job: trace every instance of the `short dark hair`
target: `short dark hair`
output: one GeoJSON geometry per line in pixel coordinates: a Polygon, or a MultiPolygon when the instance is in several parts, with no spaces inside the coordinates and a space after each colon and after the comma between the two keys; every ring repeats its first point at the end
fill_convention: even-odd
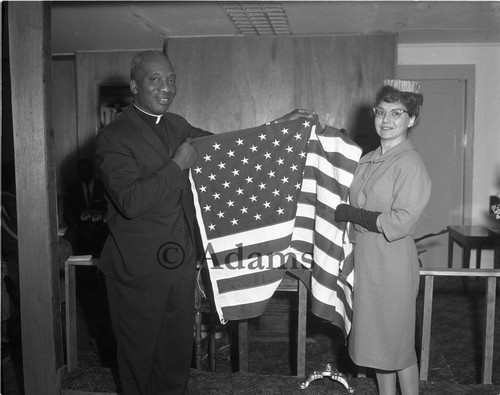
{"type": "Polygon", "coordinates": [[[399,102],[403,104],[406,108],[410,116],[414,116],[418,118],[420,106],[423,104],[423,95],[419,93],[408,92],[404,92],[394,88],[388,85],[386,85],[381,88],[377,94],[376,99],[375,105],[377,106],[383,101],[389,103],[394,103],[399,102]]]}
{"type": "Polygon", "coordinates": [[[163,53],[159,51],[149,50],[138,53],[138,54],[135,55],[131,62],[130,74],[130,78],[131,80],[135,79],[135,77],[138,71],[142,66],[142,62],[147,58],[151,56],[160,56],[164,57],[168,59],[168,57],[163,53]]]}

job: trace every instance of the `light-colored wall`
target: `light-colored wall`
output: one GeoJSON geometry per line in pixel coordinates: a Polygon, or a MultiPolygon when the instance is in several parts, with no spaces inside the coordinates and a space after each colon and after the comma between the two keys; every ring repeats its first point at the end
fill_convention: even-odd
{"type": "Polygon", "coordinates": [[[398,65],[407,65],[474,64],[476,72],[475,79],[474,143],[473,153],[472,210],[472,225],[486,225],[492,220],[488,216],[489,196],[500,192],[500,44],[398,44],[398,65]]]}

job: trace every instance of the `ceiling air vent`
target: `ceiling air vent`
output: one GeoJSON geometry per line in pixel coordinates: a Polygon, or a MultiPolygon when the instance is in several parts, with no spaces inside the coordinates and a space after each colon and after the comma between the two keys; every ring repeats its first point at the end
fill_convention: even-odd
{"type": "Polygon", "coordinates": [[[280,2],[221,2],[220,4],[240,34],[247,35],[284,35],[291,34],[285,10],[280,2]]]}

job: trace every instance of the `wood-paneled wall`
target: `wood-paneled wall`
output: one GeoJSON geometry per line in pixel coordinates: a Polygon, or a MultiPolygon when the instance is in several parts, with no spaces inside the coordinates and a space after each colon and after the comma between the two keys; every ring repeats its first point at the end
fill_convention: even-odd
{"type": "Polygon", "coordinates": [[[171,39],[168,43],[168,53],[177,75],[177,95],[170,110],[185,116],[191,124],[216,133],[255,126],[279,117],[295,108],[294,64],[293,57],[295,40],[287,38],[226,38],[171,39]]]}
{"type": "Polygon", "coordinates": [[[394,77],[396,61],[396,37],[391,34],[374,35],[331,36],[317,37],[240,37],[172,39],[168,41],[168,52],[178,78],[178,92],[171,110],[184,116],[194,125],[216,132],[220,132],[255,126],[276,118],[296,108],[311,108],[319,114],[321,123],[346,129],[351,137],[358,134],[371,133],[372,125],[368,110],[383,79],[394,77]]]}
{"type": "Polygon", "coordinates": [[[320,122],[339,128],[344,128],[351,137],[362,134],[373,134],[372,139],[378,139],[374,130],[370,109],[373,105],[377,91],[381,86],[384,79],[394,78],[396,65],[396,40],[394,35],[357,35],[353,36],[318,37],[300,38],[295,40],[294,62],[296,66],[294,71],[296,92],[295,92],[296,106],[313,108],[320,116],[320,122]]]}
{"type": "Polygon", "coordinates": [[[51,98],[52,108],[51,114],[52,118],[52,124],[51,128],[54,135],[57,183],[57,187],[58,195],[61,195],[67,185],[76,179],[75,168],[75,162],[78,156],[77,125],[76,89],[75,68],[74,56],[54,57],[52,64],[52,94],[51,98]]]}

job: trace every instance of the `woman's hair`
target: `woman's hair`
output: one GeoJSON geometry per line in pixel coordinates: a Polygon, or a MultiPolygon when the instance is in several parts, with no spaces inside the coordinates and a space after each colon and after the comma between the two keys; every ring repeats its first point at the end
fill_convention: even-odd
{"type": "Polygon", "coordinates": [[[423,101],[423,95],[419,93],[401,91],[389,85],[384,85],[377,94],[376,99],[376,107],[383,101],[389,103],[394,103],[399,102],[405,106],[410,116],[414,116],[418,118],[420,106],[422,105],[423,101]]]}

